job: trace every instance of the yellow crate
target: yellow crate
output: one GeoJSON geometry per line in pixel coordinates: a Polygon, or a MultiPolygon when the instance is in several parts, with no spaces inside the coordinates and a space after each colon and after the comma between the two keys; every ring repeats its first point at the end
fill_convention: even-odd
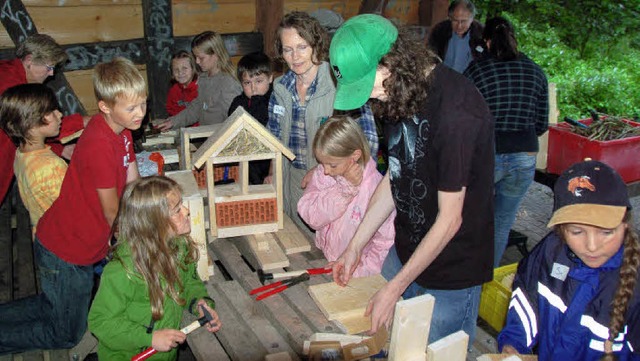
{"type": "Polygon", "coordinates": [[[505,323],[508,308],[511,296],[511,289],[506,287],[501,283],[503,279],[511,274],[515,274],[518,264],[515,263],[494,269],[494,278],[492,281],[485,283],[482,287],[479,312],[479,316],[487,322],[492,327],[499,332],[502,329],[505,323]]]}

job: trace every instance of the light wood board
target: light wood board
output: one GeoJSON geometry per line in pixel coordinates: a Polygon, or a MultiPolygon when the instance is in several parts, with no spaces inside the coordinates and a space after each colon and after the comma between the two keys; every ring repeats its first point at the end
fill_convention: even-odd
{"type": "Polygon", "coordinates": [[[257,233],[259,234],[248,235],[234,239],[234,243],[240,252],[253,264],[254,268],[258,268],[264,270],[269,270],[287,267],[290,265],[289,260],[275,240],[273,233],[257,233]]]}
{"type": "Polygon", "coordinates": [[[354,333],[362,332],[367,330],[366,326],[369,318],[363,316],[370,298],[380,289],[386,284],[386,280],[380,275],[376,275],[359,278],[353,278],[346,287],[341,287],[334,282],[330,282],[317,285],[310,285],[308,291],[312,298],[326,317],[330,320],[335,320],[344,326],[349,334],[354,333]],[[357,330],[363,327],[366,329],[357,330]]]}
{"type": "Polygon", "coordinates": [[[429,345],[427,349],[427,361],[465,361],[467,353],[469,337],[465,332],[461,330],[445,337],[429,345]]]}
{"type": "Polygon", "coordinates": [[[277,240],[284,252],[288,255],[296,253],[307,252],[311,250],[311,244],[307,238],[299,229],[291,219],[285,214],[283,217],[284,228],[278,231],[276,235],[277,240]]]}
{"type": "Polygon", "coordinates": [[[425,358],[425,352],[429,335],[431,319],[435,302],[435,298],[428,294],[397,302],[395,307],[394,320],[392,328],[389,355],[389,361],[417,360],[425,358]]]}

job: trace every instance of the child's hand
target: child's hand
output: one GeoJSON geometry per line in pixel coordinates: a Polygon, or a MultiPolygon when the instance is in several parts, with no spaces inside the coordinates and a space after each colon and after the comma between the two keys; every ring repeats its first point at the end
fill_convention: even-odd
{"type": "Polygon", "coordinates": [[[317,165],[316,165],[306,173],[301,182],[301,187],[302,189],[306,189],[307,186],[312,179],[314,174],[317,167],[317,165]]]}
{"type": "Polygon", "coordinates": [[[152,122],[154,128],[158,129],[163,132],[166,131],[171,130],[173,126],[173,122],[171,120],[167,120],[157,119],[152,122]]]}
{"type": "Polygon", "coordinates": [[[350,183],[355,186],[361,185],[363,174],[363,168],[358,162],[354,160],[349,166],[345,172],[343,176],[350,183]]]}
{"type": "Polygon", "coordinates": [[[182,344],[186,339],[187,335],[182,332],[178,330],[170,329],[162,329],[153,332],[152,337],[152,347],[156,350],[162,352],[166,352],[178,346],[178,344],[182,344]]]}
{"type": "Polygon", "coordinates": [[[213,319],[205,325],[209,332],[217,332],[221,327],[221,322],[218,315],[216,311],[211,308],[205,301],[201,299],[197,302],[199,313],[199,317],[203,317],[205,315],[202,311],[201,307],[204,307],[211,315],[213,319]]]}

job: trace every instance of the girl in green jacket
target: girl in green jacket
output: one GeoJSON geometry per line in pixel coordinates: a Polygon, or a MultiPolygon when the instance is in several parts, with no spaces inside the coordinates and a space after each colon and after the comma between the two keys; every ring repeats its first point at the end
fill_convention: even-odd
{"type": "Polygon", "coordinates": [[[148,360],[177,360],[176,347],[186,340],[186,335],[178,330],[183,310],[187,309],[196,315],[202,316],[201,305],[211,313],[214,319],[205,326],[208,331],[214,332],[220,329],[221,324],[217,314],[214,310],[215,304],[208,296],[204,285],[196,273],[197,250],[189,236],[190,230],[189,212],[182,204],[181,190],[177,183],[167,177],[153,176],[140,179],[130,184],[123,194],[116,224],[118,243],[113,250],[113,258],[105,267],[99,288],[89,313],[89,329],[99,339],[98,354],[99,360],[127,360],[150,346],[159,351],[148,360]]]}

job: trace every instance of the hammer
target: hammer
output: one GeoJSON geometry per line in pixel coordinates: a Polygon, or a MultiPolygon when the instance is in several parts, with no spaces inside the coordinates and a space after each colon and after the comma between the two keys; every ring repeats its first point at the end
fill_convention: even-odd
{"type": "Polygon", "coordinates": [[[260,282],[264,284],[265,280],[272,280],[291,277],[295,277],[305,273],[312,275],[323,274],[332,272],[332,268],[313,268],[309,269],[294,271],[275,273],[266,273],[262,270],[258,268],[258,275],[260,282]]]}
{"type": "MultiPolygon", "coordinates": [[[[207,309],[202,306],[200,306],[203,312],[203,316],[180,330],[182,332],[185,334],[188,334],[202,326],[213,320],[212,316],[207,310],[207,309]]],[[[141,361],[145,360],[157,352],[154,348],[150,347],[145,350],[131,358],[131,361],[141,361]]]]}

